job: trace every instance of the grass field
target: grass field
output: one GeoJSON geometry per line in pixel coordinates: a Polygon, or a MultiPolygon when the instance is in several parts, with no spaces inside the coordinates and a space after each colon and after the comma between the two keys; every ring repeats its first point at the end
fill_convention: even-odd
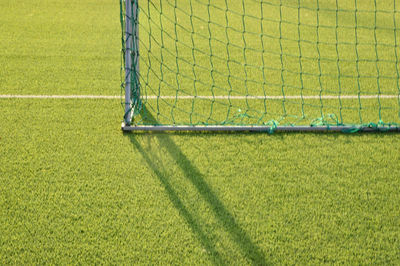
{"type": "MultiPolygon", "coordinates": [[[[120,129],[123,112],[119,99],[2,99],[0,103],[0,264],[236,264],[384,264],[395,265],[400,263],[400,139],[398,134],[379,133],[375,134],[266,134],[122,133],[120,129]]],[[[0,94],[27,95],[119,95],[120,44],[119,3],[115,1],[70,0],[0,1],[0,94]]]]}

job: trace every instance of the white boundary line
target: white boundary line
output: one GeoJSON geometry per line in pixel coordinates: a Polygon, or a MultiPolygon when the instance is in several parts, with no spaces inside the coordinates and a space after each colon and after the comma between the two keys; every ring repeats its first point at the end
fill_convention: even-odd
{"type": "MultiPolygon", "coordinates": [[[[246,99],[302,99],[300,98],[307,99],[339,99],[339,97],[334,95],[324,95],[320,96],[316,95],[305,95],[303,96],[299,95],[277,96],[251,96],[253,95],[245,96],[229,96],[225,95],[207,96],[202,96],[197,96],[159,96],[160,99],[176,99],[174,98],[183,99],[234,99],[232,100],[239,99],[237,100],[246,99]]],[[[398,95],[359,95],[361,96],[355,95],[340,95],[340,99],[358,99],[359,97],[362,99],[377,99],[378,97],[383,98],[389,99],[398,98],[398,95]]],[[[156,99],[159,97],[151,95],[153,96],[144,96],[145,99],[156,99]]]]}
{"type": "Polygon", "coordinates": [[[0,98],[7,99],[13,98],[24,99],[119,99],[122,97],[118,96],[112,96],[92,95],[0,95],[0,98]]]}
{"type": "MultiPolygon", "coordinates": [[[[230,99],[234,100],[257,99],[309,99],[339,99],[338,95],[305,95],[303,96],[299,95],[277,96],[250,96],[231,96],[225,95],[205,96],[201,95],[195,96],[162,96],[150,95],[148,96],[142,96],[146,99],[211,99],[230,99]]],[[[121,99],[121,96],[103,95],[17,95],[9,94],[1,95],[0,93],[0,99],[9,99],[13,98],[22,99],[121,99]]],[[[377,99],[378,97],[381,99],[392,99],[399,98],[399,95],[341,95],[340,99],[377,99]]]]}

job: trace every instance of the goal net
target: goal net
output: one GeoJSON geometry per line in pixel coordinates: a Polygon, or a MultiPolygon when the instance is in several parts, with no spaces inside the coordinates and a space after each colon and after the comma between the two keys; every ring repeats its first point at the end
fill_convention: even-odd
{"type": "Polygon", "coordinates": [[[399,130],[400,118],[400,68],[399,64],[400,48],[400,1],[354,0],[179,0],[120,0],[122,40],[121,92],[124,109],[124,129],[138,129],[256,129],[272,131],[282,129],[343,129],[356,131],[362,129],[399,130]]]}

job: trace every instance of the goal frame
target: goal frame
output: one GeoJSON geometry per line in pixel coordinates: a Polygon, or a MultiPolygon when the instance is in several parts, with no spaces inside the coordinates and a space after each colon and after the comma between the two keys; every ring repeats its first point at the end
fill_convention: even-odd
{"type": "Polygon", "coordinates": [[[125,0],[125,25],[124,48],[125,76],[124,82],[125,86],[125,100],[124,104],[125,108],[124,121],[124,125],[130,126],[134,114],[139,112],[141,107],[140,95],[139,66],[139,41],[138,18],[138,0],[125,0]],[[132,102],[132,91],[135,91],[135,98],[132,102]]]}
{"type": "Polygon", "coordinates": [[[139,0],[125,0],[125,28],[123,40],[124,44],[123,50],[124,54],[124,68],[125,76],[124,83],[125,87],[124,104],[125,113],[121,128],[125,132],[136,131],[194,131],[199,132],[204,131],[215,132],[219,131],[232,132],[266,132],[270,133],[277,132],[400,132],[400,127],[396,125],[380,125],[372,124],[355,126],[347,125],[336,125],[284,126],[257,126],[207,125],[203,126],[195,125],[132,125],[132,118],[142,110],[142,104],[140,92],[139,65],[140,54],[139,49],[139,0]]]}

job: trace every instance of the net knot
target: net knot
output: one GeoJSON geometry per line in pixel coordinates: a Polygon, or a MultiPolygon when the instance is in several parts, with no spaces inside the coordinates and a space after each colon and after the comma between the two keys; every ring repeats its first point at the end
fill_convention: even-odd
{"type": "Polygon", "coordinates": [[[328,127],[335,125],[337,126],[342,125],[339,121],[336,115],[334,114],[327,114],[313,120],[312,121],[310,124],[310,126],[314,127],[323,126],[327,127],[328,130],[330,128],[328,127]]]}
{"type": "Polygon", "coordinates": [[[279,124],[279,122],[275,120],[271,120],[269,121],[264,123],[265,126],[270,126],[268,130],[269,135],[270,134],[274,133],[277,128],[279,124]]]}

